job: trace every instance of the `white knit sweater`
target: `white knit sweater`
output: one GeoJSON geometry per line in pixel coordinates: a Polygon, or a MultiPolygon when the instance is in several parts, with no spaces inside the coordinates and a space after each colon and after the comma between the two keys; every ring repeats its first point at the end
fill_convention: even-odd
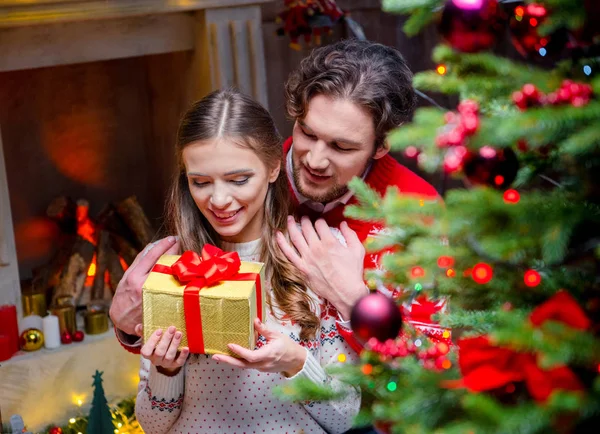
{"type": "MultiPolygon", "coordinates": [[[[147,359],[142,358],[136,409],[136,416],[145,433],[247,433],[341,433],[349,429],[360,405],[360,393],[353,387],[327,375],[324,366],[352,362],[358,358],[338,333],[336,326],[337,313],[332,306],[309,291],[314,303],[316,313],[321,320],[321,331],[316,338],[303,341],[299,339],[300,327],[287,321],[279,320],[270,315],[266,319],[267,326],[289,336],[307,350],[307,358],[302,370],[294,377],[305,377],[317,383],[325,383],[334,389],[348,392],[343,400],[332,402],[311,402],[295,403],[279,400],[272,395],[272,387],[284,384],[291,380],[278,373],[264,373],[254,370],[243,370],[215,361],[208,355],[190,355],[184,367],[177,375],[170,377],[160,374],[147,359]]],[[[223,250],[237,251],[241,259],[247,261],[259,261],[260,239],[252,242],[238,244],[224,243],[223,250]]],[[[256,347],[264,346],[265,340],[261,335],[256,347]]]]}

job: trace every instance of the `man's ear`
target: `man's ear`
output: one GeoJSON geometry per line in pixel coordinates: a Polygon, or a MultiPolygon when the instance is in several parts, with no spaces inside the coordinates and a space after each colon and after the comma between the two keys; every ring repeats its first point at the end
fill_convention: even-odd
{"type": "Polygon", "coordinates": [[[373,157],[376,160],[381,158],[388,154],[390,150],[390,145],[387,139],[386,139],[382,145],[378,147],[373,157]]]}
{"type": "Polygon", "coordinates": [[[271,170],[270,168],[269,179],[269,183],[272,183],[276,181],[279,175],[281,168],[281,163],[279,162],[275,168],[274,166],[271,170]]]}

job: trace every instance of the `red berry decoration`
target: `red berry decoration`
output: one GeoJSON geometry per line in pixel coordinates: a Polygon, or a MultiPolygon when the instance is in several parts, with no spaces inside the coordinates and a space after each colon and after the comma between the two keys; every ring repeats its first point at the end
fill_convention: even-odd
{"type": "Polygon", "coordinates": [[[61,335],[61,343],[64,344],[71,344],[72,342],[72,337],[70,333],[66,331],[61,335]]]}
{"type": "Polygon", "coordinates": [[[487,49],[494,45],[502,29],[502,16],[497,0],[448,0],[444,8],[439,26],[439,31],[448,43],[457,50],[464,52],[475,52],[487,49]]]}
{"type": "Polygon", "coordinates": [[[62,434],[63,432],[63,431],[61,427],[56,426],[51,428],[50,427],[49,434],[62,434]]]}
{"type": "Polygon", "coordinates": [[[525,84],[521,90],[513,93],[512,96],[513,101],[520,110],[524,111],[528,108],[536,106],[541,106],[546,100],[545,95],[541,92],[532,84],[525,84]]]}
{"type": "Polygon", "coordinates": [[[80,342],[84,340],[84,335],[83,331],[79,330],[77,330],[73,335],[72,340],[75,342],[80,342]]]}
{"type": "Polygon", "coordinates": [[[519,167],[518,160],[515,153],[511,148],[496,149],[486,145],[477,152],[470,152],[464,157],[463,164],[463,171],[466,177],[472,184],[479,185],[485,185],[500,189],[505,189],[513,182],[517,174],[519,167]]]}
{"type": "Polygon", "coordinates": [[[563,31],[558,31],[551,35],[540,36],[538,30],[542,23],[546,20],[549,15],[548,11],[542,4],[531,3],[530,4],[517,6],[510,20],[511,39],[514,46],[521,55],[525,57],[545,57],[549,55],[555,55],[561,52],[566,45],[567,41],[566,33],[563,31]]]}
{"type": "Polygon", "coordinates": [[[402,327],[402,317],[399,308],[393,300],[379,293],[374,293],[363,297],[355,304],[352,310],[350,320],[352,329],[356,337],[363,342],[367,342],[369,339],[374,338],[381,342],[396,338],[402,327]]]}
{"type": "Polygon", "coordinates": [[[464,159],[468,152],[465,146],[456,146],[449,148],[444,157],[444,162],[443,164],[445,172],[449,173],[453,173],[460,170],[462,167],[464,159]]]}

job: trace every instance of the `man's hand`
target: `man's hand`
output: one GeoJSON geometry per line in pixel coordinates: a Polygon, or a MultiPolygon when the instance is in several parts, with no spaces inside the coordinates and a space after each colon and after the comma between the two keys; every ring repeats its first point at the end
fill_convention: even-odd
{"type": "Polygon", "coordinates": [[[175,254],[179,253],[179,242],[175,237],[170,236],[148,246],[141,252],[137,256],[131,266],[127,269],[118,285],[113,298],[110,310],[110,316],[116,328],[130,335],[140,335],[141,327],[136,328],[136,326],[142,323],[142,287],[152,268],[163,254],[175,254]]]}
{"type": "Polygon", "coordinates": [[[277,331],[272,330],[262,324],[257,317],[254,322],[255,328],[267,341],[267,344],[256,350],[250,350],[235,344],[229,344],[228,348],[243,359],[239,359],[226,355],[219,354],[212,356],[213,360],[220,362],[224,362],[232,366],[243,369],[255,369],[261,372],[281,373],[287,377],[292,377],[302,370],[307,357],[307,353],[305,349],[289,337],[277,331]]]}
{"type": "Polygon", "coordinates": [[[354,231],[344,221],[340,226],[340,230],[346,241],[346,247],[332,234],[330,228],[324,220],[318,219],[314,226],[306,216],[301,219],[301,230],[299,230],[293,218],[288,216],[288,229],[290,239],[295,249],[291,246],[282,234],[278,232],[277,239],[280,248],[285,255],[308,279],[308,286],[318,295],[328,300],[338,311],[344,320],[348,320],[353,306],[359,298],[367,294],[363,278],[365,249],[354,231]]]}

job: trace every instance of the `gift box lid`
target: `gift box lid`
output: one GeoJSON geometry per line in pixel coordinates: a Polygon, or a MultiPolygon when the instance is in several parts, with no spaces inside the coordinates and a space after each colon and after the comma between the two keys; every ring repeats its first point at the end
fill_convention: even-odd
{"type": "MultiPolygon", "coordinates": [[[[242,299],[248,299],[253,295],[254,281],[250,280],[245,281],[227,280],[202,289],[200,297],[213,298],[242,299]]],[[[185,287],[185,284],[181,284],[173,275],[157,272],[151,272],[144,284],[143,289],[156,293],[160,293],[172,295],[180,295],[185,287]]],[[[252,273],[261,274],[264,267],[264,263],[242,261],[240,268],[239,273],[252,273]]],[[[163,255],[156,263],[161,265],[170,266],[179,259],[180,255],[163,255]]]]}

